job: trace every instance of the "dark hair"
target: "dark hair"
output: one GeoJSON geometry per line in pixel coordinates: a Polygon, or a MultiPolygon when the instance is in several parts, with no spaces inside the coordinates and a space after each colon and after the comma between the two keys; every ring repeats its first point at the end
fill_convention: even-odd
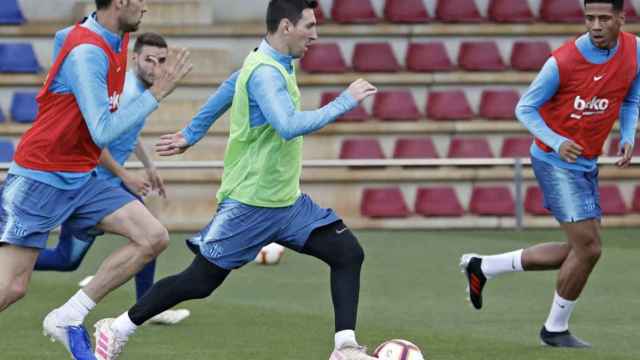
{"type": "Polygon", "coordinates": [[[112,1],[113,0],[95,0],[95,2],[97,10],[108,8],[111,5],[112,1]]]}
{"type": "Polygon", "coordinates": [[[139,35],[136,40],[134,47],[134,53],[140,53],[143,46],[151,46],[161,48],[167,48],[168,46],[164,38],[160,35],[156,33],[152,32],[146,32],[139,35]]]}
{"type": "Polygon", "coordinates": [[[614,11],[622,11],[624,8],[624,0],[584,0],[584,4],[585,6],[589,3],[602,3],[611,4],[614,11]]]}
{"type": "Polygon", "coordinates": [[[318,1],[302,0],[270,0],[267,11],[266,19],[267,31],[270,33],[275,33],[282,19],[287,19],[296,25],[301,18],[303,10],[308,8],[315,9],[318,5],[318,1]]]}

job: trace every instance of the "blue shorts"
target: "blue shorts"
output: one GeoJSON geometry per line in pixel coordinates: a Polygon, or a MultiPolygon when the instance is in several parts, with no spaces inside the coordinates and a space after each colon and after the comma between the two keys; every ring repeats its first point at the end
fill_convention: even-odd
{"type": "Polygon", "coordinates": [[[229,270],[241,267],[255,258],[262,247],[272,242],[276,242],[296,251],[301,251],[312,231],[318,228],[340,220],[333,210],[321,208],[307,194],[302,194],[292,206],[280,208],[266,208],[247,205],[231,199],[227,199],[220,203],[216,214],[210,223],[197,235],[189,240],[192,245],[199,246],[202,255],[217,266],[229,270]]]}
{"type": "Polygon", "coordinates": [[[534,157],[532,157],[532,168],[543,193],[544,205],[551,212],[558,222],[563,223],[568,223],[581,221],[591,219],[601,219],[602,214],[599,200],[598,177],[598,169],[588,172],[566,169],[555,166],[534,157]]]}
{"type": "Polygon", "coordinates": [[[116,187],[93,176],[88,182],[78,189],[64,190],[21,176],[10,175],[7,178],[2,188],[2,205],[0,209],[0,243],[8,243],[18,246],[42,249],[46,247],[49,232],[64,223],[66,228],[78,239],[89,240],[95,235],[95,226],[101,222],[105,217],[129,203],[136,200],[131,194],[120,187],[116,187]]]}

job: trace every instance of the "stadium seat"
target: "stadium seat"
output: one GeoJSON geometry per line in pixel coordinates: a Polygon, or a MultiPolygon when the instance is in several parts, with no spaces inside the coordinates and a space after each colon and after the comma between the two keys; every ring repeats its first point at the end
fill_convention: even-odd
{"type": "Polygon", "coordinates": [[[619,188],[615,185],[602,185],[599,187],[600,197],[600,204],[602,211],[603,215],[623,215],[627,213],[627,209],[625,204],[621,193],[619,188]]]}
{"type": "Polygon", "coordinates": [[[551,46],[545,41],[518,41],[513,44],[510,61],[513,69],[524,71],[535,71],[540,70],[551,54],[551,46]]]}
{"type": "Polygon", "coordinates": [[[438,158],[439,156],[431,138],[429,137],[424,137],[420,138],[398,138],[395,143],[393,157],[397,159],[419,159],[438,158]]]}
{"type": "Polygon", "coordinates": [[[454,66],[451,61],[443,42],[429,42],[427,43],[410,43],[406,55],[406,66],[408,71],[419,72],[432,72],[449,71],[454,69],[454,66]]]}
{"type": "Polygon", "coordinates": [[[300,61],[301,70],[311,73],[345,73],[348,69],[342,53],[337,43],[317,43],[310,46],[305,55],[300,61]]]}
{"type": "Polygon", "coordinates": [[[415,213],[428,217],[459,217],[463,215],[464,211],[453,188],[449,187],[431,187],[427,188],[418,188],[415,203],[415,213]]]}
{"type": "Polygon", "coordinates": [[[37,73],[41,71],[41,68],[36,57],[32,44],[28,43],[12,43],[10,44],[0,44],[0,73],[37,73]]]}
{"type": "Polygon", "coordinates": [[[633,5],[631,0],[626,0],[624,1],[625,21],[626,23],[635,22],[637,22],[640,18],[634,6],[633,5]]]}
{"type": "Polygon", "coordinates": [[[429,92],[427,100],[427,108],[426,112],[429,119],[438,120],[467,120],[472,118],[474,114],[466,97],[465,93],[461,90],[445,90],[441,91],[433,91],[429,92]]]}
{"type": "Polygon", "coordinates": [[[14,153],[15,151],[14,146],[11,140],[7,139],[0,139],[0,162],[11,162],[13,159],[14,153]]]}
{"type": "Polygon", "coordinates": [[[484,216],[513,216],[515,213],[515,204],[510,190],[505,186],[475,186],[472,190],[471,198],[469,206],[469,210],[472,214],[484,216]]]}
{"type": "MultiPolygon", "coordinates": [[[[356,108],[339,117],[336,121],[341,122],[355,122],[366,121],[369,117],[369,115],[362,105],[363,104],[359,104],[356,108]]],[[[326,92],[321,94],[321,102],[320,107],[324,106],[335,99],[340,93],[338,92],[326,92]]]]}
{"type": "Polygon", "coordinates": [[[436,17],[439,21],[446,22],[481,22],[485,20],[480,14],[474,0],[438,0],[436,8],[436,17]]]}
{"type": "Polygon", "coordinates": [[[333,20],[338,23],[374,23],[380,21],[376,14],[370,0],[334,0],[332,5],[331,16],[333,20]]]}
{"type": "Polygon", "coordinates": [[[325,17],[324,12],[320,3],[319,4],[319,1],[317,6],[314,10],[314,14],[316,19],[316,23],[319,25],[321,25],[325,23],[326,22],[326,18],[325,17]]]}
{"type": "Polygon", "coordinates": [[[401,191],[398,187],[391,187],[387,188],[366,188],[364,190],[361,202],[361,215],[374,218],[404,218],[409,216],[409,211],[401,191]]]}
{"type": "Polygon", "coordinates": [[[541,189],[537,186],[529,186],[526,191],[524,205],[525,212],[532,215],[549,215],[550,213],[544,206],[543,195],[541,189]]]}
{"type": "Polygon", "coordinates": [[[632,204],[632,210],[635,212],[640,212],[640,185],[639,185],[635,187],[633,195],[632,204]]]}
{"type": "MultiPolygon", "coordinates": [[[[618,150],[620,141],[620,137],[613,137],[610,142],[609,145],[608,155],[611,156],[618,156],[618,150]]],[[[636,138],[635,142],[636,146],[634,148],[633,155],[634,157],[639,156],[640,156],[640,146],[638,146],[639,142],[638,138],[636,138]]]]}
{"type": "Polygon", "coordinates": [[[463,69],[469,71],[502,71],[506,69],[506,66],[503,61],[496,43],[493,41],[474,41],[468,42],[464,41],[460,46],[460,49],[458,57],[458,65],[463,69]]]}
{"type": "Polygon", "coordinates": [[[384,11],[385,19],[391,22],[398,23],[421,23],[428,22],[430,18],[426,8],[422,0],[386,0],[384,11]]]}
{"type": "Polygon", "coordinates": [[[400,66],[394,54],[390,44],[387,42],[378,42],[374,43],[359,43],[355,45],[352,61],[353,67],[356,72],[396,72],[400,70],[400,66]]]}
{"type": "Polygon", "coordinates": [[[523,137],[513,137],[505,138],[502,145],[501,152],[501,157],[506,158],[528,158],[530,155],[530,149],[533,139],[533,138],[529,136],[523,137]]]}
{"type": "Polygon", "coordinates": [[[18,3],[18,0],[2,0],[2,4],[0,7],[0,25],[18,25],[24,23],[25,19],[18,3]]]}
{"type": "Polygon", "coordinates": [[[11,117],[13,121],[21,123],[30,123],[34,121],[37,115],[38,107],[36,100],[36,92],[15,92],[12,100],[10,112],[11,112],[11,117]]]}
{"type": "Polygon", "coordinates": [[[493,154],[486,138],[482,137],[470,138],[457,138],[455,137],[451,139],[448,151],[447,158],[493,158],[493,154]]]}
{"type": "Polygon", "coordinates": [[[488,9],[488,19],[493,22],[510,23],[526,23],[535,21],[535,18],[530,8],[527,0],[491,0],[488,9]]]}
{"type": "Polygon", "coordinates": [[[542,0],[540,7],[540,17],[542,21],[549,22],[584,22],[584,15],[580,0],[542,0]]]}
{"type": "Polygon", "coordinates": [[[405,90],[398,90],[396,91],[380,91],[375,96],[373,106],[373,116],[378,119],[385,120],[414,121],[419,119],[421,115],[418,109],[411,91],[405,90]]]}
{"type": "Polygon", "coordinates": [[[346,139],[342,141],[340,152],[340,159],[384,159],[385,156],[381,146],[377,139],[373,138],[359,138],[355,139],[346,139]]]}
{"type": "Polygon", "coordinates": [[[484,90],[481,95],[479,114],[480,117],[493,120],[511,120],[515,119],[515,109],[520,97],[518,92],[515,90],[484,90]]]}

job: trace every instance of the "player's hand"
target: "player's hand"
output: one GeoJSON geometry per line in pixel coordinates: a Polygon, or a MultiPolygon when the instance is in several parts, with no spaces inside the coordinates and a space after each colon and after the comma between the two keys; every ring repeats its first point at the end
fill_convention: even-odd
{"type": "Polygon", "coordinates": [[[180,154],[185,152],[189,147],[189,145],[183,134],[180,132],[176,132],[178,133],[163,135],[161,136],[159,142],[155,144],[155,149],[156,153],[160,156],[170,156],[180,154]]]}
{"type": "Polygon", "coordinates": [[[359,79],[350,84],[347,90],[352,97],[357,101],[360,102],[366,98],[370,96],[375,94],[378,90],[371,84],[363,79],[359,79]]]}
{"type": "MultiPolygon", "coordinates": [[[[188,50],[184,49],[175,49],[171,48],[168,57],[164,64],[155,63],[157,66],[161,66],[160,76],[154,80],[154,82],[150,89],[149,89],[156,99],[160,101],[169,95],[176,87],[178,82],[184,78],[191,70],[193,66],[190,60],[190,54],[188,50]]],[[[151,61],[156,58],[150,57],[151,61]]]]}
{"type": "Polygon", "coordinates": [[[622,148],[618,150],[618,156],[622,156],[622,158],[616,162],[616,165],[620,168],[625,168],[629,166],[633,155],[634,146],[630,144],[625,143],[622,148]]]}
{"type": "Polygon", "coordinates": [[[151,185],[151,189],[155,191],[157,190],[158,194],[165,199],[167,198],[163,180],[156,168],[152,166],[152,168],[147,169],[147,175],[148,181],[151,185]]]}
{"type": "Polygon", "coordinates": [[[570,163],[574,163],[581,154],[582,154],[583,148],[579,145],[570,140],[567,140],[561,144],[559,151],[559,155],[560,155],[562,159],[570,163]]]}
{"type": "Polygon", "coordinates": [[[151,190],[151,184],[142,177],[129,173],[125,176],[121,178],[126,188],[130,190],[133,193],[139,196],[146,196],[151,190]]]}

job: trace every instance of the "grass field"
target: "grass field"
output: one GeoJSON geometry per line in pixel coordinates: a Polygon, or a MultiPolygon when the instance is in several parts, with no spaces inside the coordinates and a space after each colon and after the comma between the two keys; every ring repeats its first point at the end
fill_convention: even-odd
{"type": "MultiPolygon", "coordinates": [[[[464,298],[464,280],[458,269],[458,259],[461,253],[472,250],[486,253],[504,251],[543,241],[552,241],[562,238],[559,230],[515,232],[471,231],[464,232],[362,231],[358,233],[367,255],[364,267],[358,333],[359,341],[371,348],[388,338],[404,338],[419,344],[429,359],[579,360],[600,359],[640,359],[640,351],[635,338],[639,334],[640,304],[637,264],[640,257],[640,242],[637,229],[604,231],[605,247],[604,255],[577,307],[572,320],[572,331],[595,345],[593,349],[584,351],[550,349],[539,345],[537,334],[546,317],[553,292],[555,272],[508,275],[489,283],[485,295],[485,310],[474,311],[464,298]]],[[[333,316],[330,303],[327,268],[319,261],[288,251],[279,266],[261,267],[253,264],[233,273],[213,296],[205,300],[188,302],[180,305],[192,310],[192,317],[176,327],[144,326],[130,341],[121,359],[168,360],[294,359],[315,360],[327,359],[332,345],[333,316]]],[[[29,295],[0,316],[0,360],[68,359],[61,345],[49,343],[41,334],[41,319],[52,308],[61,304],[76,290],[76,283],[85,276],[94,272],[101,258],[123,240],[105,237],[100,239],[90,252],[81,268],[75,273],[35,273],[29,295]]],[[[92,312],[85,324],[92,325],[98,319],[119,314],[131,305],[134,297],[133,284],[128,284],[112,294],[92,312]]],[[[182,244],[182,235],[174,234],[170,248],[159,259],[159,276],[175,273],[190,261],[191,255],[182,244]]]]}

